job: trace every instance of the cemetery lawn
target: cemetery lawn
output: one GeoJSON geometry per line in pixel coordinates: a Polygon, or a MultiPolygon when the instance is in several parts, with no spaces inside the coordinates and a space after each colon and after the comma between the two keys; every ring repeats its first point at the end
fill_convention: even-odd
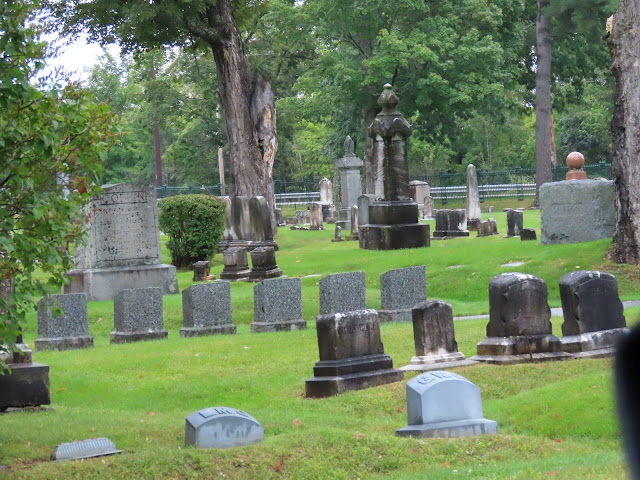
{"type": "MultiPolygon", "coordinates": [[[[639,267],[613,265],[604,258],[610,242],[605,240],[580,244],[547,246],[500,236],[436,241],[428,248],[388,252],[358,250],[356,242],[332,243],[333,225],[323,232],[279,230],[277,262],[287,276],[303,276],[303,315],[309,326],[305,331],[251,334],[248,327],[252,320],[252,284],[232,283],[233,320],[238,326],[238,335],[180,339],[181,295],[164,296],[165,326],[169,332],[169,340],[109,346],[108,334],[113,328],[113,305],[107,301],[89,303],[89,327],[96,343],[93,350],[33,353],[35,361],[50,365],[51,410],[27,410],[0,415],[0,466],[0,477],[23,479],[188,479],[193,478],[384,479],[529,479],[536,478],[601,479],[624,478],[626,474],[615,410],[610,359],[580,360],[511,366],[478,365],[454,370],[481,387],[485,418],[498,421],[498,435],[457,439],[416,439],[395,437],[395,430],[406,425],[405,382],[353,392],[326,399],[305,399],[304,380],[311,377],[318,353],[314,319],[318,311],[318,279],[327,274],[357,270],[366,271],[368,308],[380,308],[379,275],[390,269],[426,264],[428,298],[452,302],[454,316],[488,313],[488,280],[500,272],[515,271],[537,275],[548,283],[550,306],[559,306],[558,278],[575,268],[608,270],[617,276],[622,300],[640,299],[639,267]],[[184,445],[184,418],[191,413],[209,406],[230,406],[249,412],[265,426],[265,441],[254,446],[227,450],[199,450],[184,445]],[[49,457],[58,443],[108,436],[123,454],[74,462],[50,463],[49,457]],[[507,264],[524,261],[524,265],[514,267],[507,264]]],[[[414,353],[411,324],[382,324],[382,340],[396,367],[408,364],[414,353]]],[[[484,338],[487,320],[456,320],[456,337],[460,351],[469,357],[475,353],[475,344],[484,338]]],[[[38,332],[34,314],[25,327],[25,341],[32,346],[38,332]]],[[[539,229],[539,212],[524,212],[524,226],[539,229]]],[[[191,271],[178,272],[181,291],[191,284],[191,271]]],[[[629,325],[637,323],[640,307],[625,310],[629,325]]],[[[504,212],[487,215],[497,219],[501,234],[507,229],[504,212]]],[[[562,318],[553,318],[553,334],[561,336],[562,318]]],[[[213,272],[217,277],[221,270],[221,254],[214,257],[213,272]]],[[[415,375],[407,371],[405,381],[415,375]]]]}

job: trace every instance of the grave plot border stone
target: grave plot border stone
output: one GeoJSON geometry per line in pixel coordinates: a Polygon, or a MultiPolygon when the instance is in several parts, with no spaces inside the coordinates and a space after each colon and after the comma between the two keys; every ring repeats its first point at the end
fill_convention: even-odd
{"type": "Polygon", "coordinates": [[[161,288],[153,287],[137,289],[125,289],[119,292],[114,298],[114,330],[110,334],[110,344],[116,344],[150,340],[165,339],[169,336],[163,325],[163,301],[161,288]],[[136,327],[142,327],[142,329],[132,330],[127,330],[129,323],[137,324],[136,327]],[[138,323],[142,319],[145,325],[138,323]]]}
{"type": "Polygon", "coordinates": [[[424,265],[390,270],[380,275],[381,308],[378,312],[380,323],[391,322],[408,322],[412,321],[412,307],[427,300],[426,277],[426,268],[424,265]]]}
{"type": "Polygon", "coordinates": [[[39,301],[37,306],[38,328],[38,337],[34,342],[35,351],[48,350],[54,350],[59,351],[75,349],[91,348],[94,344],[93,337],[89,335],[86,296],[85,292],[75,294],[49,295],[39,301]],[[62,313],[55,318],[52,313],[51,307],[57,307],[62,309],[62,313]],[[67,324],[65,326],[55,324],[67,324]]]}
{"type": "Polygon", "coordinates": [[[180,337],[187,337],[204,336],[220,334],[237,334],[237,328],[232,322],[232,310],[230,290],[230,281],[220,280],[204,284],[194,284],[183,290],[182,297],[183,326],[180,330],[180,337]]]}
{"type": "Polygon", "coordinates": [[[301,278],[276,278],[264,280],[254,286],[254,321],[249,325],[252,333],[301,330],[308,327],[302,316],[301,278]]]}

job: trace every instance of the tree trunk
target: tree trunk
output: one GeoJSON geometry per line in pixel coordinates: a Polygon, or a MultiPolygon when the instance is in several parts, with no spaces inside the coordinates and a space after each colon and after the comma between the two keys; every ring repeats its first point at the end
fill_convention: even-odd
{"type": "MultiPolygon", "coordinates": [[[[154,106],[153,125],[154,155],[156,187],[161,187],[163,184],[162,161],[161,143],[160,139],[159,124],[159,120],[154,106]]],[[[150,77],[153,82],[156,78],[155,67],[152,63],[150,70],[150,77]]]]}
{"type": "Polygon", "coordinates": [[[620,0],[617,11],[614,16],[608,41],[612,59],[612,71],[615,81],[614,115],[612,121],[614,186],[616,195],[617,227],[610,253],[612,259],[618,263],[640,264],[640,163],[638,157],[640,150],[640,66],[638,60],[640,56],[640,0],[620,0]]]}
{"type": "Polygon", "coordinates": [[[536,203],[538,203],[538,193],[540,185],[552,181],[552,166],[553,152],[551,132],[551,67],[552,57],[550,24],[552,19],[544,13],[544,9],[549,5],[549,0],[537,0],[538,12],[536,22],[536,90],[535,107],[536,123],[535,127],[536,143],[536,203]]]}
{"type": "Polygon", "coordinates": [[[276,232],[274,186],[272,172],[274,159],[277,151],[276,118],[274,98],[270,83],[260,74],[252,75],[244,50],[241,35],[234,18],[232,8],[232,0],[217,0],[215,8],[210,8],[207,13],[210,27],[214,27],[218,37],[209,41],[216,65],[220,100],[223,112],[229,149],[229,158],[234,180],[234,194],[250,196],[261,195],[265,197],[270,207],[273,231],[276,232]]]}
{"type": "Polygon", "coordinates": [[[368,99],[367,106],[363,111],[365,134],[365,151],[364,155],[365,177],[365,187],[364,192],[368,194],[374,194],[375,190],[376,170],[376,166],[373,157],[373,139],[368,136],[368,128],[372,123],[380,109],[377,103],[378,98],[381,92],[375,87],[368,86],[364,89],[368,99]]]}

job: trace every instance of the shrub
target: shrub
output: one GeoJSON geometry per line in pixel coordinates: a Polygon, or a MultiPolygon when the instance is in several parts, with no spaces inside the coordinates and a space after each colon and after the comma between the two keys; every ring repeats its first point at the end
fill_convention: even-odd
{"type": "Polygon", "coordinates": [[[162,231],[169,236],[167,247],[171,251],[172,264],[178,267],[189,267],[194,261],[208,260],[214,255],[217,244],[221,237],[224,228],[226,211],[224,202],[214,197],[206,195],[178,195],[160,200],[159,226],[162,231]]]}

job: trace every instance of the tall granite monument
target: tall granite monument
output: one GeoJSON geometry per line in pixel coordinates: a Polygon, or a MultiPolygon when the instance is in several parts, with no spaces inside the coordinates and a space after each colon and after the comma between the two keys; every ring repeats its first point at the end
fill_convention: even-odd
{"type": "Polygon", "coordinates": [[[101,195],[93,198],[90,205],[91,217],[88,240],[85,247],[76,246],[75,269],[66,273],[75,280],[63,287],[64,293],[86,293],[88,300],[111,300],[120,290],[138,288],[159,287],[163,294],[178,294],[178,287],[175,267],[161,263],[161,254],[156,195],[153,187],[139,187],[125,184],[103,185],[101,195]]]}
{"type": "Polygon", "coordinates": [[[354,143],[350,136],[347,136],[344,144],[345,151],[344,156],[336,161],[335,166],[339,173],[340,183],[340,191],[341,205],[339,211],[339,220],[342,229],[351,229],[350,210],[352,206],[357,205],[358,198],[362,193],[360,170],[363,165],[363,161],[355,155],[354,143]]]}
{"type": "Polygon", "coordinates": [[[411,127],[404,117],[396,110],[398,99],[390,84],[386,84],[377,102],[382,108],[368,129],[368,134],[374,141],[372,154],[378,174],[376,180],[376,199],[369,207],[369,224],[360,225],[360,248],[372,250],[388,250],[430,246],[430,225],[418,223],[418,206],[410,197],[408,164],[406,142],[411,133],[411,127]]]}

